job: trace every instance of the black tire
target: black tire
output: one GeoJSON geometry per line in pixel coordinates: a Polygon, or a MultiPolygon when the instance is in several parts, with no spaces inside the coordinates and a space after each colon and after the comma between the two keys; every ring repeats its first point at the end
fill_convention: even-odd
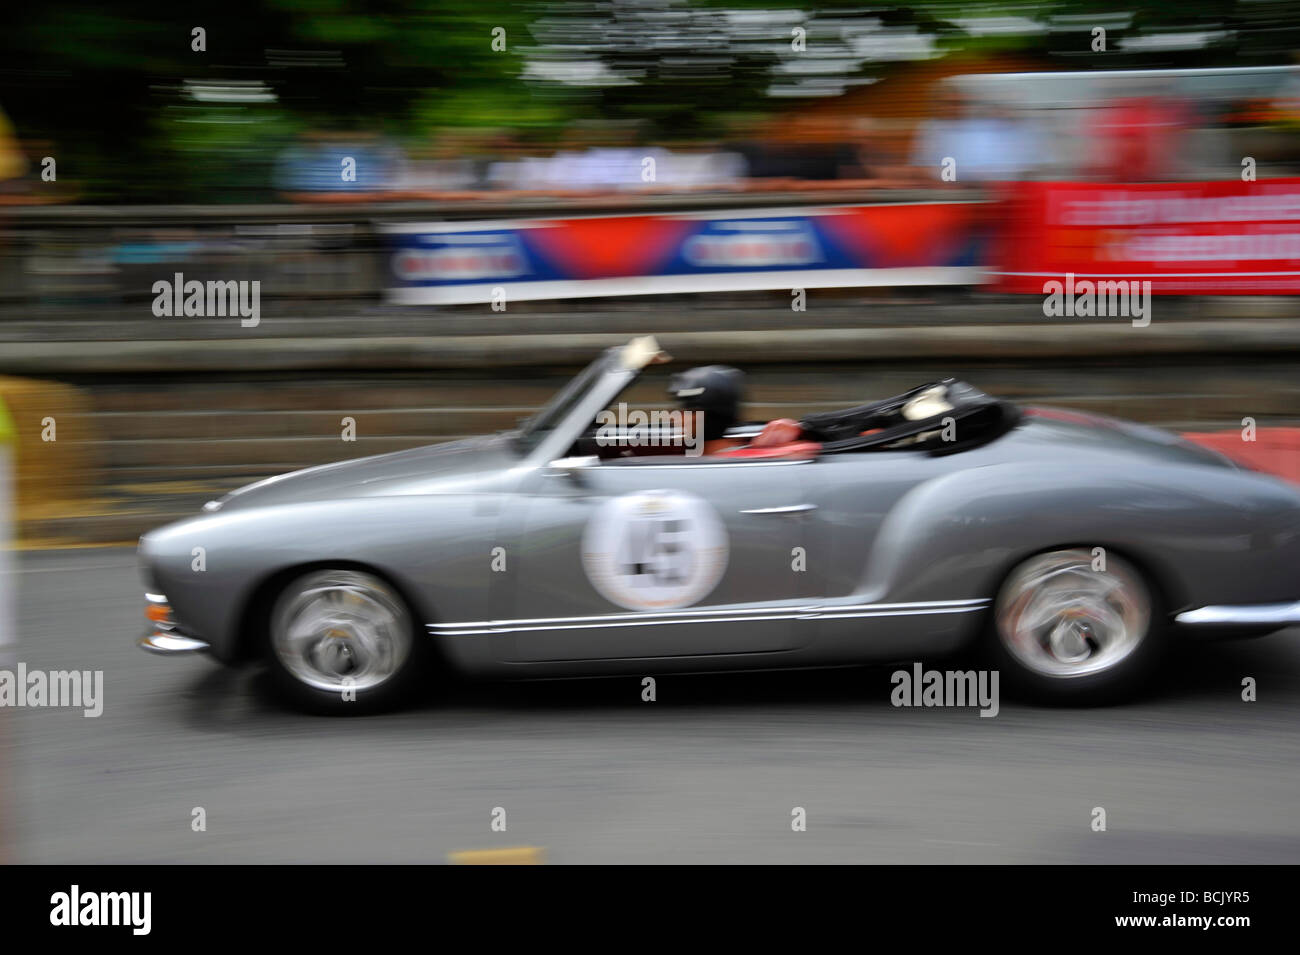
{"type": "Polygon", "coordinates": [[[1137,567],[1120,556],[1081,548],[1070,548],[1039,553],[1018,564],[1005,578],[995,599],[983,643],[990,665],[1002,672],[1002,684],[1016,694],[1040,702],[1069,705],[1093,705],[1116,702],[1130,697],[1148,682],[1168,649],[1169,631],[1158,589],[1137,567]]]}
{"type": "Polygon", "coordinates": [[[408,700],[428,668],[428,638],[419,630],[418,621],[396,589],[377,575],[349,568],[319,568],[302,574],[287,582],[271,602],[264,632],[272,685],[287,703],[306,712],[329,715],[361,715],[393,709],[408,700]]]}

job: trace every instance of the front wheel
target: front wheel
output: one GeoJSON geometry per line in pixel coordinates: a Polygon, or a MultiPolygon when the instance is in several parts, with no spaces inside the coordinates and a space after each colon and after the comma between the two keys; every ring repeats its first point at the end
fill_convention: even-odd
{"type": "Polygon", "coordinates": [[[413,618],[404,601],[390,585],[374,575],[350,569],[324,569],[305,574],[288,583],[273,604],[267,629],[272,676],[279,690],[291,703],[310,711],[347,715],[386,709],[399,702],[414,685],[421,656],[413,618]]]}
{"type": "Polygon", "coordinates": [[[1008,683],[1034,697],[1053,702],[1093,703],[1111,701],[1136,689],[1152,673],[1164,649],[1165,631],[1156,592],[1136,568],[1118,556],[1079,548],[1040,553],[1016,566],[1003,584],[996,599],[989,644],[996,665],[1006,673],[1008,683]]]}

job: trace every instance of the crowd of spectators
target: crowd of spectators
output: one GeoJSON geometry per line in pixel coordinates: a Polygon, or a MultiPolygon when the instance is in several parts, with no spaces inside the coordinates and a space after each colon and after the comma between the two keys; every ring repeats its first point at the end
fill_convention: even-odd
{"type": "Polygon", "coordinates": [[[486,194],[563,196],[776,190],[804,191],[914,187],[977,187],[996,182],[1052,178],[1128,182],[1186,178],[1215,178],[1226,131],[1224,117],[1206,114],[1171,90],[1149,86],[1071,108],[1026,108],[970,95],[953,84],[936,87],[927,117],[902,122],[857,115],[811,124],[791,135],[780,117],[739,130],[735,136],[708,144],[654,144],[614,127],[581,131],[554,148],[527,145],[506,134],[441,129],[428,147],[404,151],[373,136],[312,136],[282,154],[276,186],[282,195],[299,200],[370,197],[403,198],[448,198],[486,194]],[[349,156],[356,162],[356,180],[344,181],[339,174],[349,156]]]}
{"type": "MultiPolygon", "coordinates": [[[[1293,133],[1300,120],[1300,70],[1264,98],[1230,103],[1228,94],[1211,110],[1167,79],[1148,78],[1125,90],[1112,83],[1103,94],[1076,92],[1058,82],[1049,106],[1011,95],[1017,76],[989,74],[1000,84],[984,84],[982,96],[951,77],[925,90],[911,115],[872,115],[869,97],[857,113],[851,104],[828,104],[832,109],[796,107],[740,123],[713,141],[660,141],[641,125],[592,121],[565,131],[557,142],[508,130],[446,127],[400,142],[372,130],[319,129],[302,133],[287,145],[264,144],[251,159],[260,165],[249,201],[345,202],[528,196],[572,197],[759,191],[803,192],[913,188],[962,188],[1027,179],[1130,181],[1217,177],[1235,169],[1233,156],[1265,154],[1285,173],[1300,160],[1273,140],[1257,139],[1241,150],[1230,138],[1232,127],[1293,133]]],[[[0,202],[76,201],[76,184],[34,183],[43,174],[42,158],[54,145],[19,141],[0,115],[0,202]]]]}

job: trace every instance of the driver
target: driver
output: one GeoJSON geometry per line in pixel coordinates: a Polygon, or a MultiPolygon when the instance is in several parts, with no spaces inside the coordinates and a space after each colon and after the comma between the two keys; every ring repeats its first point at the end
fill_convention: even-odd
{"type": "Polygon", "coordinates": [[[702,412],[703,454],[710,455],[741,447],[747,443],[742,440],[724,437],[726,431],[737,423],[739,408],[744,390],[744,374],[739,369],[721,364],[693,368],[672,377],[668,392],[685,412],[702,412]]]}

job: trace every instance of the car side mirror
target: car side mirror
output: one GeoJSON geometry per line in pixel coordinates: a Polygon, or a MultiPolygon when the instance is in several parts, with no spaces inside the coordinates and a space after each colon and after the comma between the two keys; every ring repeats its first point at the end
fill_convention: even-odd
{"type": "Polygon", "coordinates": [[[598,466],[600,462],[600,457],[593,455],[588,456],[578,456],[562,458],[551,461],[544,469],[544,473],[549,476],[566,476],[576,479],[581,471],[598,466]]]}

